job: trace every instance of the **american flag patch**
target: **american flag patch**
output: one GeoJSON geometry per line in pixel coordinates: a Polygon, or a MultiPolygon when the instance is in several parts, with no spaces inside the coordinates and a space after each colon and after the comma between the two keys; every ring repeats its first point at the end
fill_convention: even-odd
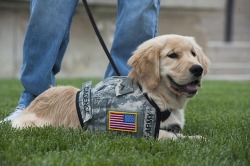
{"type": "Polygon", "coordinates": [[[109,112],[109,120],[108,129],[111,130],[121,131],[132,132],[137,132],[137,113],[124,112],[110,111],[109,112]]]}

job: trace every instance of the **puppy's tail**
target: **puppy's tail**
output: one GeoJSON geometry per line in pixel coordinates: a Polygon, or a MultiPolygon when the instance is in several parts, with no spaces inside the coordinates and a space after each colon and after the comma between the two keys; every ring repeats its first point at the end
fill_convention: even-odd
{"type": "Polygon", "coordinates": [[[41,127],[49,124],[49,122],[44,121],[46,120],[42,120],[42,119],[37,117],[35,113],[31,112],[29,112],[26,110],[24,110],[22,114],[16,118],[12,120],[12,127],[14,128],[23,129],[21,128],[32,127],[41,127]]]}
{"type": "Polygon", "coordinates": [[[35,127],[42,127],[46,125],[50,125],[55,127],[60,126],[76,128],[81,128],[76,109],[76,93],[80,90],[70,86],[60,86],[58,87],[54,87],[50,88],[35,98],[30,104],[22,113],[22,114],[12,121],[12,125],[14,128],[35,127]]]}

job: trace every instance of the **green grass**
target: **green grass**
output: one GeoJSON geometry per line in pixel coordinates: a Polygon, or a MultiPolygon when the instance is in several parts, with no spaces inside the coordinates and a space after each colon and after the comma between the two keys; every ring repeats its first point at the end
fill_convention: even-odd
{"type": "MultiPolygon", "coordinates": [[[[23,165],[46,165],[77,165],[112,165],[116,166],[131,165],[200,165],[214,166],[223,165],[227,166],[236,165],[241,166],[250,165],[250,82],[205,81],[198,95],[189,102],[186,109],[186,123],[183,133],[187,135],[203,135],[207,139],[198,141],[185,139],[174,141],[170,140],[164,141],[157,141],[152,139],[138,138],[133,138],[122,136],[118,136],[106,133],[93,134],[88,132],[76,131],[69,129],[47,127],[43,128],[29,128],[21,131],[12,129],[8,123],[0,124],[0,166],[23,165]]],[[[22,90],[20,83],[16,80],[0,80],[0,119],[2,119],[14,110],[20,94],[22,90]]],[[[72,84],[80,88],[84,79],[76,80],[58,80],[59,84],[64,85],[72,84]]],[[[95,80],[95,83],[99,80],[95,80]]]]}

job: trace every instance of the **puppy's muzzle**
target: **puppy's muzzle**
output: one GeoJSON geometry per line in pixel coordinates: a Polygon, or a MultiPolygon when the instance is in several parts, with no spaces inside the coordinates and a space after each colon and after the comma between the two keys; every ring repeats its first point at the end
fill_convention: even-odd
{"type": "Polygon", "coordinates": [[[194,65],[189,69],[190,73],[192,73],[194,76],[199,77],[201,76],[203,72],[203,68],[199,65],[194,65]]]}

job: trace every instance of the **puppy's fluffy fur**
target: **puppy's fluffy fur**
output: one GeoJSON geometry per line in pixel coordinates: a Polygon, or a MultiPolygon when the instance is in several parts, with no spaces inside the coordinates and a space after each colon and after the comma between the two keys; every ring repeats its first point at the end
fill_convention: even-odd
{"type": "MultiPolygon", "coordinates": [[[[193,37],[182,36],[178,35],[163,35],[147,41],[140,45],[129,60],[128,63],[132,68],[129,76],[132,80],[134,84],[139,84],[142,88],[143,92],[147,94],[157,104],[161,111],[168,109],[172,109],[172,113],[168,119],[161,123],[160,128],[163,129],[173,124],[178,125],[182,128],[184,127],[184,108],[188,98],[192,97],[196,94],[202,78],[208,71],[208,65],[209,61],[198,44],[195,41],[193,37]]],[[[57,87],[52,87],[37,97],[21,115],[12,121],[12,127],[21,128],[29,126],[36,126],[41,127],[45,125],[60,126],[75,128],[81,128],[76,111],[75,98],[76,94],[79,89],[69,86],[61,86],[57,87]]],[[[184,137],[183,135],[170,132],[163,130],[159,130],[159,139],[170,138],[174,139],[178,137],[184,137]]],[[[199,136],[195,136],[193,137],[200,138],[199,136]]]]}

